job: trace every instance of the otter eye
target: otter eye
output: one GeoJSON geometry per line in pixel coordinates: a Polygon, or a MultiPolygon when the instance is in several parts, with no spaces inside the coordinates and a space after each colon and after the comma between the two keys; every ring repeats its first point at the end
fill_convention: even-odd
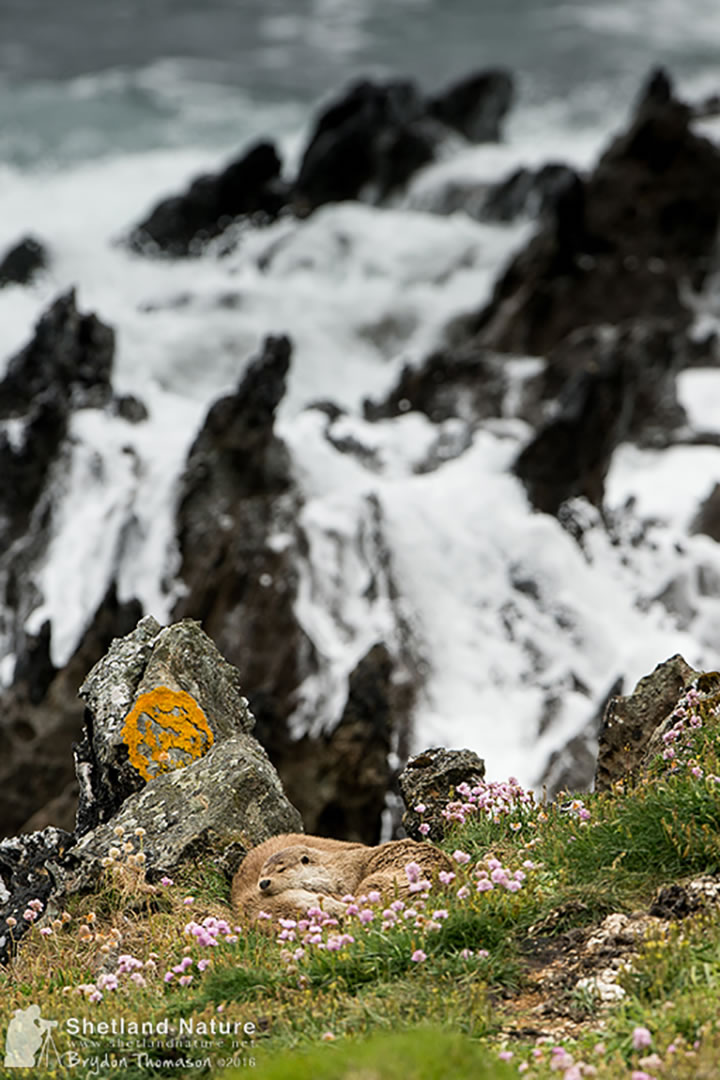
{"type": "Polygon", "coordinates": [[[301,863],[306,864],[308,864],[310,860],[308,855],[303,855],[301,858],[301,863]]]}

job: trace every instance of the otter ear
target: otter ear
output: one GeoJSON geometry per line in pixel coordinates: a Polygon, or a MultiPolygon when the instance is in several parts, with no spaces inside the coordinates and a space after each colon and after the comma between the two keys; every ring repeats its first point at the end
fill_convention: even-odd
{"type": "Polygon", "coordinates": [[[308,855],[303,855],[301,858],[301,863],[303,864],[307,864],[311,861],[310,860],[308,855]]]}

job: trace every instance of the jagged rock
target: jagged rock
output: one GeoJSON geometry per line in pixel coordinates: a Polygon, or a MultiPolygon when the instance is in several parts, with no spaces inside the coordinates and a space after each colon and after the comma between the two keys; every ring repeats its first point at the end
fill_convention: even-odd
{"type": "Polygon", "coordinates": [[[145,616],[127,637],[114,640],[106,655],[92,669],[78,691],[86,704],[86,724],[82,743],[76,749],[76,768],[80,789],[76,834],[82,835],[113,816],[129,796],[166,771],[176,772],[207,753],[214,744],[252,727],[253,719],[242,693],[237,670],[225,660],[198,624],[189,619],[162,629],[153,616],[145,616]]]}
{"type": "Polygon", "coordinates": [[[407,693],[401,699],[393,682],[395,663],[386,645],[378,642],[360,660],[349,678],[348,698],[340,721],[331,732],[304,736],[298,740],[288,741],[279,753],[275,750],[288,797],[300,810],[308,832],[369,844],[380,843],[382,818],[393,777],[389,756],[407,724],[410,703],[407,693]]]}
{"type": "Polygon", "coordinates": [[[623,677],[619,676],[614,682],[597,710],[582,730],[568,741],[563,747],[551,754],[544,769],[537,782],[551,800],[560,792],[574,792],[590,790],[593,786],[598,754],[598,740],[607,706],[610,700],[619,696],[623,687],[623,677]]]}
{"type": "Polygon", "coordinates": [[[80,315],[75,304],[75,294],[72,290],[54,302],[37,323],[32,341],[10,360],[0,384],[0,550],[7,549],[13,540],[27,533],[31,516],[45,485],[46,477],[66,434],[69,415],[72,409],[82,407],[102,407],[111,397],[110,380],[114,349],[114,332],[93,315],[80,315]]]}
{"type": "Polygon", "coordinates": [[[595,506],[602,507],[605,479],[614,449],[626,435],[629,427],[635,390],[635,372],[617,355],[596,370],[583,370],[570,380],[561,398],[558,414],[546,423],[521,452],[514,465],[514,471],[524,484],[531,502],[536,509],[556,515],[563,501],[583,495],[595,506]]]}
{"type": "Polygon", "coordinates": [[[631,695],[611,698],[606,709],[600,734],[595,779],[595,791],[609,790],[615,782],[636,770],[656,752],[652,747],[657,747],[657,734],[672,712],[685,687],[700,674],[688,665],[680,655],[676,655],[658,665],[651,674],[641,679],[631,695]]]}
{"type": "Polygon", "coordinates": [[[317,120],[303,155],[293,191],[293,201],[297,212],[308,213],[326,203],[359,198],[364,189],[372,186],[378,199],[382,199],[404,185],[417,169],[431,160],[442,136],[437,126],[428,120],[424,100],[412,81],[393,81],[383,84],[363,80],[353,84],[340,99],[324,110],[317,120]]]}
{"type": "Polygon", "coordinates": [[[417,368],[405,366],[396,385],[382,403],[364,402],[364,417],[369,420],[379,420],[398,415],[411,410],[423,412],[436,424],[454,416],[474,424],[487,417],[500,415],[506,386],[503,361],[491,353],[469,345],[455,349],[445,349],[433,353],[417,368]]]}
{"type": "Polygon", "coordinates": [[[236,393],[221,398],[212,405],[188,456],[188,463],[182,485],[181,516],[196,497],[205,491],[204,509],[209,501],[227,503],[239,498],[287,492],[291,486],[288,454],[283,443],[274,433],[275,412],[284,394],[292,347],[288,337],[266,338],[261,354],[249,364],[236,393]]]}
{"type": "Polygon", "coordinates": [[[501,135],[501,125],[512,104],[514,92],[514,82],[509,72],[501,69],[473,72],[428,100],[428,110],[431,116],[457,131],[470,141],[476,143],[500,141],[501,135]]]}
{"type": "Polygon", "coordinates": [[[705,534],[720,543],[720,484],[715,484],[711,492],[701,505],[690,526],[690,534],[705,534]]]}
{"type": "Polygon", "coordinates": [[[26,630],[28,617],[42,601],[31,572],[44,550],[52,520],[52,471],[60,467],[71,414],[75,408],[104,406],[109,399],[115,334],[94,316],[78,313],[73,290],[57,299],[40,318],[31,342],[10,360],[0,384],[0,605],[4,611],[0,626],[0,652],[16,656],[15,686],[2,696],[0,727],[7,735],[0,776],[10,782],[0,785],[0,831],[13,831],[62,788],[72,775],[65,765],[55,763],[69,751],[70,741],[78,735],[77,706],[67,708],[64,691],[46,705],[43,701],[55,675],[49,656],[48,628],[41,630],[33,643],[26,630]],[[46,740],[53,733],[58,741],[46,740]]]}
{"type": "Polygon", "coordinates": [[[292,801],[298,806],[309,829],[375,842],[390,774],[387,760],[388,740],[395,744],[408,722],[408,684],[386,670],[388,658],[380,646],[361,662],[351,678],[345,714],[325,718],[324,730],[299,737],[288,725],[302,703],[301,692],[306,680],[319,672],[319,659],[294,610],[307,541],[298,522],[302,502],[291,477],[287,451],[274,432],[274,412],[282,397],[290,352],[288,339],[267,339],[262,355],[250,365],[237,392],[213,405],[189,455],[178,510],[178,533],[182,561],[179,574],[187,587],[174,612],[174,617],[198,616],[223,653],[242,670],[256,724],[256,735],[275,765],[292,801]],[[385,731],[388,699],[398,722],[385,731]]]}
{"type": "Polygon", "coordinates": [[[111,584],[73,655],[65,666],[58,671],[50,658],[50,627],[46,622],[35,636],[25,634],[21,641],[12,684],[0,694],[0,732],[4,751],[0,760],[0,836],[29,832],[53,824],[69,832],[74,828],[77,801],[77,790],[72,759],[72,747],[82,734],[83,708],[76,691],[90,669],[106,651],[113,637],[131,632],[143,612],[136,600],[120,603],[117,598],[115,584],[111,584]]]}
{"type": "Polygon", "coordinates": [[[221,233],[237,218],[249,218],[255,223],[267,223],[273,221],[286,203],[287,191],[280,177],[282,163],[273,144],[262,141],[215,175],[204,175],[194,180],[185,193],[160,201],[147,218],[131,231],[128,242],[132,249],[142,254],[180,256],[198,255],[207,241],[221,233]]]}
{"type": "Polygon", "coordinates": [[[30,902],[37,899],[44,907],[56,884],[48,870],[47,862],[61,857],[71,841],[69,834],[58,828],[50,828],[21,837],[0,840],[0,964],[6,964],[13,956],[17,945],[32,924],[24,915],[30,902]],[[15,925],[8,927],[7,919],[15,919],[15,925]]]}
{"type": "MultiPolygon", "coordinates": [[[[279,778],[262,747],[250,734],[239,730],[214,744],[206,755],[186,766],[158,775],[125,800],[114,815],[85,834],[51,869],[62,893],[67,894],[92,886],[102,870],[102,861],[119,842],[114,830],[120,826],[130,841],[136,828],[144,829],[142,843],[147,879],[154,882],[189,860],[213,863],[230,876],[249,849],[279,832],[304,832],[301,817],[285,796],[279,778]]],[[[194,649],[185,650],[184,657],[192,666],[194,649]]]]}
{"type": "Polygon", "coordinates": [[[484,780],[486,764],[471,750],[449,750],[437,747],[428,749],[410,758],[398,781],[401,795],[406,807],[402,823],[409,837],[419,840],[423,838],[418,826],[425,823],[431,826],[426,838],[439,843],[445,835],[446,823],[441,812],[453,796],[458,785],[464,782],[471,786],[484,780]],[[414,809],[419,804],[424,804],[426,810],[421,814],[414,809]]]}
{"type": "Polygon", "coordinates": [[[301,502],[293,481],[286,447],[274,432],[275,411],[283,396],[292,346],[287,338],[267,338],[260,356],[250,364],[236,393],[219,400],[211,408],[189,454],[181,487],[176,526],[181,559],[179,575],[186,588],[173,613],[173,618],[198,617],[223,654],[243,672],[257,726],[258,737],[273,757],[278,741],[284,745],[284,724],[295,709],[298,687],[317,668],[312,644],[296,619],[294,606],[298,585],[298,553],[303,543],[297,522],[301,502]]]}
{"type": "Polygon", "coordinates": [[[645,89],[627,132],[614,140],[584,184],[578,177],[556,196],[552,218],[510,264],[497,283],[491,301],[470,327],[487,347],[521,353],[544,354],[575,328],[647,317],[673,319],[679,327],[689,324],[692,316],[680,286],[685,280],[699,290],[709,271],[720,215],[720,152],[714,144],[691,130],[691,109],[674,98],[668,78],[656,72],[645,89]]]}
{"type": "Polygon", "coordinates": [[[566,165],[559,163],[548,163],[536,171],[520,168],[504,180],[492,185],[487,192],[478,216],[480,220],[508,223],[525,214],[533,216],[544,212],[552,217],[557,200],[564,192],[573,190],[579,180],[577,173],[566,165]]]}
{"type": "Polygon", "coordinates": [[[521,216],[536,217],[544,214],[546,223],[552,223],[558,198],[573,187],[579,179],[576,172],[566,165],[558,163],[549,163],[535,170],[520,167],[504,179],[493,183],[475,179],[450,179],[435,187],[413,192],[410,204],[421,210],[444,216],[462,211],[476,221],[508,224],[521,216]]]}
{"type": "Polygon", "coordinates": [[[616,358],[634,374],[627,437],[638,445],[659,448],[666,447],[673,437],[673,433],[686,424],[687,416],[678,399],[676,375],[687,363],[692,350],[685,333],[678,330],[670,320],[632,320],[618,327],[604,326],[587,328],[573,332],[549,353],[546,368],[539,381],[537,398],[546,405],[578,371],[596,371],[616,358]]]}
{"type": "Polygon", "coordinates": [[[36,274],[48,266],[48,255],[44,246],[32,236],[26,236],[16,245],[5,253],[4,257],[0,261],[0,288],[10,284],[26,285],[32,281],[36,274]]]}
{"type": "Polygon", "coordinates": [[[111,398],[111,379],[114,351],[114,331],[92,314],[83,315],[77,310],[75,290],[71,289],[55,301],[38,321],[32,341],[9,361],[0,386],[0,418],[16,417],[27,412],[39,396],[49,391],[73,408],[103,407],[111,398]]]}

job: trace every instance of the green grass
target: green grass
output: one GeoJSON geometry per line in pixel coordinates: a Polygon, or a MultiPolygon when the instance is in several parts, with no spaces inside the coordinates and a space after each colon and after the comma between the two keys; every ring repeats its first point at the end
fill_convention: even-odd
{"type": "MultiPolygon", "coordinates": [[[[720,871],[720,784],[713,779],[718,767],[718,726],[706,702],[700,726],[683,734],[674,763],[658,758],[647,777],[601,795],[567,796],[548,806],[530,801],[503,806],[500,794],[493,819],[479,814],[449,828],[444,848],[468,853],[471,867],[492,855],[512,874],[525,872],[523,886],[513,893],[497,882],[492,890],[476,892],[477,879],[459,865],[451,887],[436,891],[414,917],[384,926],[380,904],[368,926],[349,920],[331,933],[351,932],[356,941],[337,951],[308,946],[295,957],[300,940],[282,942],[256,929],[221,938],[212,949],[182,931],[189,920],[232,919],[227,907],[227,883],[215,870],[190,869],[172,886],[155,892],[141,888],[137,874],[112,873],[94,895],[71,898],[66,922],[45,939],[34,926],[12,966],[0,972],[0,1048],[11,1011],[35,1003],[62,1028],[69,1016],[168,1021],[176,1026],[187,1016],[207,1023],[222,1017],[255,1025],[256,1033],[239,1047],[222,1038],[212,1048],[213,1060],[236,1053],[256,1059],[254,1074],[263,1077],[341,1077],[353,1080],[478,1076],[501,1080],[526,1062],[526,1077],[547,1080],[563,1073],[551,1067],[552,1049],[523,1034],[551,1022],[523,1011],[522,994],[529,990],[528,934],[537,942],[599,923],[609,912],[646,909],[659,885],[720,871]],[[126,975],[96,1003],[75,989],[112,970],[123,952],[152,963],[141,986],[126,975]],[[181,986],[179,971],[166,983],[164,973],[178,966],[186,956],[193,981],[181,986]],[[501,1051],[513,1052],[510,1067],[497,1059],[501,1051]],[[468,895],[456,895],[464,881],[468,895]]],[[[627,995],[619,1005],[601,1011],[590,990],[568,995],[576,1018],[584,1019],[576,1041],[563,1044],[573,1059],[596,1067],[599,1080],[628,1080],[634,1068],[657,1074],[640,1064],[650,1051],[659,1053],[665,1076],[720,1078],[720,917],[712,905],[704,915],[670,925],[640,948],[621,982],[627,995]],[[638,1025],[652,1032],[652,1051],[634,1049],[631,1033],[638,1025]]],[[[189,1075],[172,1064],[154,1069],[129,1061],[111,1071],[117,1077],[189,1075]]],[[[88,1062],[58,1075],[90,1077],[94,1069],[88,1062]]],[[[186,1054],[201,1061],[208,1051],[195,1045],[186,1054]]],[[[110,1036],[97,1040],[102,1053],[114,1046],[110,1036]]],[[[225,1076],[249,1075],[248,1064],[225,1076]]],[[[1,1067],[0,1077],[21,1075],[1,1067]]],[[[63,1051],[74,1045],[64,1036],[63,1051]]]]}
{"type": "MultiPolygon", "coordinates": [[[[487,1048],[457,1034],[438,1028],[418,1028],[396,1033],[378,1033],[365,1040],[354,1040],[341,1045],[330,1043],[298,1052],[257,1056],[257,1071],[264,1080],[357,1080],[442,1080],[472,1078],[479,1080],[508,1080],[517,1074],[515,1070],[494,1058],[487,1048]]],[[[228,1080],[239,1080],[247,1077],[247,1069],[236,1069],[228,1073],[228,1080]]]]}

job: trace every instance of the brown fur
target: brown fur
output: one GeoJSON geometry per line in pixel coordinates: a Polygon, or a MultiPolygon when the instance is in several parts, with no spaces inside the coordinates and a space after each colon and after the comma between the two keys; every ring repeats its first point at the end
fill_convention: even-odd
{"type": "Polygon", "coordinates": [[[404,868],[412,860],[420,866],[423,877],[430,878],[442,869],[450,870],[454,867],[448,856],[428,843],[419,843],[409,839],[394,841],[374,847],[303,834],[283,834],[263,843],[249,852],[233,879],[232,896],[233,908],[239,916],[253,921],[263,909],[275,919],[294,915],[313,906],[319,906],[335,915],[344,913],[344,905],[338,902],[344,894],[363,895],[373,890],[386,894],[409,894],[409,882],[404,868]]]}

